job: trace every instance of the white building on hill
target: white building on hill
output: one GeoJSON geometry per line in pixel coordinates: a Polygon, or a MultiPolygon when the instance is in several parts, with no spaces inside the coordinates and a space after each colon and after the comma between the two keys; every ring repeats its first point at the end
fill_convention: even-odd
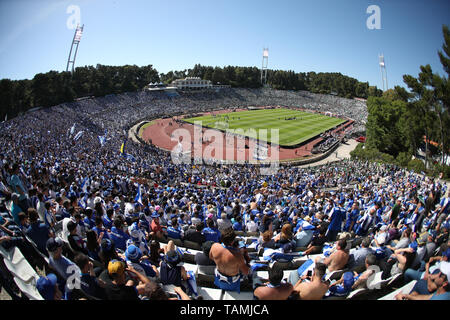
{"type": "Polygon", "coordinates": [[[176,87],[181,90],[195,90],[210,89],[214,86],[212,86],[212,82],[209,80],[203,80],[198,77],[188,77],[184,79],[177,79],[170,84],[174,87],[176,87]]]}

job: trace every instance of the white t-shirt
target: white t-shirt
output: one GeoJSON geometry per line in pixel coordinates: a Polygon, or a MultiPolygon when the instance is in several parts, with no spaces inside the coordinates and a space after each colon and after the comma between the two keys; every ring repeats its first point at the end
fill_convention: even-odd
{"type": "Polygon", "coordinates": [[[249,232],[256,232],[258,230],[258,226],[256,222],[252,221],[249,221],[246,225],[248,233],[249,232]]]}

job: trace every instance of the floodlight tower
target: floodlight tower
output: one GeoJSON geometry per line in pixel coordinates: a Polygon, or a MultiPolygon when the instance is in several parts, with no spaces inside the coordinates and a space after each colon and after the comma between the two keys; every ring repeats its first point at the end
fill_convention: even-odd
{"type": "Polygon", "coordinates": [[[267,79],[267,75],[268,57],[268,48],[264,48],[263,51],[262,67],[261,72],[261,82],[263,86],[266,84],[267,79]]]}
{"type": "Polygon", "coordinates": [[[382,79],[382,81],[383,91],[388,90],[388,86],[387,73],[384,59],[384,55],[382,54],[380,55],[379,56],[379,63],[381,71],[382,79]]]}
{"type": "Polygon", "coordinates": [[[81,27],[77,25],[70,50],[68,59],[67,64],[66,71],[69,71],[69,65],[72,64],[71,71],[72,73],[74,70],[74,66],[79,44],[80,42],[84,27],[84,23],[81,27]],[[74,47],[75,47],[75,49],[74,54],[72,60],[71,58],[74,47]]]}

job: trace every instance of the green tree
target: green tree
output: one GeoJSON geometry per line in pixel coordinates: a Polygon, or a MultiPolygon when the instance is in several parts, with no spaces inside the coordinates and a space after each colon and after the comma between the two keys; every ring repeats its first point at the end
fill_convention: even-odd
{"type": "Polygon", "coordinates": [[[408,147],[405,143],[405,139],[400,120],[406,110],[406,103],[399,100],[390,100],[384,97],[369,97],[367,101],[367,105],[369,113],[366,126],[367,140],[366,144],[368,149],[375,149],[393,156],[393,157],[397,157],[399,153],[408,151],[408,147]]]}

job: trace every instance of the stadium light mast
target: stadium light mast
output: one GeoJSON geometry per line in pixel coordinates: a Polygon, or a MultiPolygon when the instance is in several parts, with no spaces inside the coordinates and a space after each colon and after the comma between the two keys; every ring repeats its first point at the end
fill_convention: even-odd
{"type": "Polygon", "coordinates": [[[383,91],[384,91],[388,90],[388,86],[387,73],[383,54],[382,54],[380,55],[379,56],[379,63],[381,71],[382,81],[383,91]]]}
{"type": "Polygon", "coordinates": [[[69,71],[69,65],[72,64],[71,68],[71,72],[75,71],[74,70],[75,61],[78,49],[79,44],[80,42],[84,27],[84,23],[81,27],[78,24],[75,31],[73,39],[71,46],[67,63],[66,71],[69,71]],[[73,58],[71,58],[72,54],[73,50],[74,52],[73,58]],[[74,49],[75,46],[75,51],[74,49]]]}
{"type": "Polygon", "coordinates": [[[263,86],[265,86],[267,81],[267,75],[268,57],[269,53],[268,52],[268,48],[263,48],[263,57],[262,61],[261,78],[261,82],[263,86]]]}

